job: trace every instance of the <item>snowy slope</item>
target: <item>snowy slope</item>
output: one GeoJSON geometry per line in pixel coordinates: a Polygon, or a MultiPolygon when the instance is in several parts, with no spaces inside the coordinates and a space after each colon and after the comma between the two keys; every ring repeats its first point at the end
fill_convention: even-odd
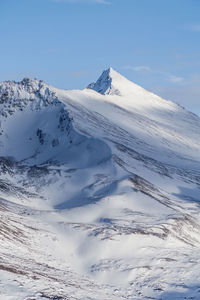
{"type": "Polygon", "coordinates": [[[174,103],[160,98],[129,81],[111,68],[103,72],[97,82],[91,84],[84,90],[60,90],[52,87],[41,81],[26,79],[18,83],[10,81],[0,83],[0,174],[1,252],[0,275],[1,283],[0,294],[3,299],[113,299],[184,299],[199,299],[200,225],[199,219],[200,215],[199,203],[200,199],[200,118],[174,103]]]}

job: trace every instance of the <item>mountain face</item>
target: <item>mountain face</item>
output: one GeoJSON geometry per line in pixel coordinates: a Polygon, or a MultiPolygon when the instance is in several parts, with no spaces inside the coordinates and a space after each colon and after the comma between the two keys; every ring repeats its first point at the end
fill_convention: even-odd
{"type": "Polygon", "coordinates": [[[52,87],[41,81],[26,78],[20,82],[9,81],[0,83],[0,207],[1,221],[0,234],[1,240],[0,259],[0,299],[105,299],[200,299],[199,279],[200,245],[200,118],[174,103],[160,98],[128,80],[111,68],[102,73],[99,79],[83,90],[60,90],[52,87]]]}

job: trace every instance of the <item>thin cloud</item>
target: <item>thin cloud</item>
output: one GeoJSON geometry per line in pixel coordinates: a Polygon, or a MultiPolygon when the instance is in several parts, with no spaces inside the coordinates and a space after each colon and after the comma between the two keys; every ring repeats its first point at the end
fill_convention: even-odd
{"type": "Polygon", "coordinates": [[[150,72],[151,70],[151,68],[147,66],[128,66],[124,67],[124,69],[133,70],[131,71],[141,72],[145,71],[146,72],[150,72]]]}
{"type": "Polygon", "coordinates": [[[192,111],[199,114],[200,112],[199,106],[200,92],[200,85],[194,84],[188,84],[187,82],[187,84],[162,87],[154,87],[150,88],[151,91],[165,99],[171,100],[192,111]]]}
{"type": "Polygon", "coordinates": [[[179,83],[183,81],[184,79],[184,78],[173,75],[169,75],[168,78],[169,81],[173,83],[179,83]]]}
{"type": "Polygon", "coordinates": [[[96,4],[94,3],[99,4],[112,4],[109,1],[105,0],[51,0],[51,2],[60,3],[87,3],[96,4]]]}
{"type": "Polygon", "coordinates": [[[188,29],[194,32],[200,32],[200,24],[191,24],[187,26],[188,29]]]}
{"type": "Polygon", "coordinates": [[[98,0],[94,1],[94,2],[102,4],[112,4],[108,1],[104,0],[98,0]]]}
{"type": "Polygon", "coordinates": [[[185,80],[184,79],[183,77],[176,76],[172,74],[158,70],[154,70],[152,69],[148,66],[142,65],[138,65],[140,66],[125,66],[124,69],[131,70],[135,72],[142,72],[151,73],[151,77],[153,75],[162,77],[166,82],[166,80],[172,83],[179,83],[185,80]]]}
{"type": "Polygon", "coordinates": [[[193,74],[188,77],[186,81],[185,79],[182,84],[172,84],[174,85],[169,84],[164,86],[155,86],[149,89],[151,90],[151,91],[165,99],[171,100],[176,102],[190,110],[198,114],[200,114],[199,102],[200,96],[200,74],[193,74]]]}

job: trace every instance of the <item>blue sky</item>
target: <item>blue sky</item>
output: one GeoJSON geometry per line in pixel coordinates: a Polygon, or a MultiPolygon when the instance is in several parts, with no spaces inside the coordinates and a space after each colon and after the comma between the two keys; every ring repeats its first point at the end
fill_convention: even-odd
{"type": "Polygon", "coordinates": [[[164,97],[175,101],[195,112],[200,114],[200,0],[194,0],[0,0],[0,59],[1,63],[0,72],[0,80],[20,80],[26,76],[41,79],[59,88],[82,88],[98,77],[103,70],[111,66],[131,80],[164,97]]]}

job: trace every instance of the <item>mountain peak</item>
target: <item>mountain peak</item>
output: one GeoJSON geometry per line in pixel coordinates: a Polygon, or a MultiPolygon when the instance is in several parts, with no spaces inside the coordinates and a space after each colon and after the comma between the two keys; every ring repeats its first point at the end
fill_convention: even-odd
{"type": "Polygon", "coordinates": [[[116,78],[120,76],[123,77],[111,67],[106,70],[105,69],[99,78],[95,83],[91,83],[87,88],[92,89],[104,95],[109,94],[113,94],[120,95],[120,93],[118,89],[116,88],[113,89],[113,84],[116,78]]]}
{"type": "Polygon", "coordinates": [[[130,81],[112,68],[113,67],[111,67],[107,69],[103,71],[103,72],[97,81],[94,83],[89,84],[87,88],[92,89],[101,94],[106,95],[117,95],[119,96],[124,95],[131,92],[135,91],[137,89],[142,89],[141,87],[137,85],[130,81]]]}
{"type": "Polygon", "coordinates": [[[44,82],[41,80],[39,80],[35,78],[34,78],[27,77],[23,78],[21,82],[18,83],[21,84],[24,86],[37,86],[42,83],[44,82]]]}
{"type": "Polygon", "coordinates": [[[21,82],[9,81],[0,82],[0,117],[2,114],[5,116],[13,114],[16,110],[21,111],[25,109],[26,107],[30,106],[32,110],[40,110],[43,106],[47,106],[50,104],[55,105],[59,102],[57,97],[52,89],[46,84],[41,80],[34,79],[30,78],[24,78],[21,82]]]}
{"type": "Polygon", "coordinates": [[[120,75],[121,77],[120,73],[119,73],[116,71],[111,67],[107,68],[109,69],[104,70],[102,74],[105,73],[105,74],[110,76],[111,77],[115,77],[113,76],[120,75]]]}

